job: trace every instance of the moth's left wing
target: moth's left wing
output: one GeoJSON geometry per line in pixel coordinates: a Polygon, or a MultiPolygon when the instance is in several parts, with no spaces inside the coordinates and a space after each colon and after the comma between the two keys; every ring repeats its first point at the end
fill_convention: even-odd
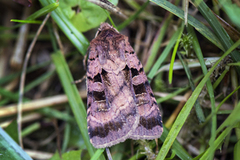
{"type": "Polygon", "coordinates": [[[139,121],[139,115],[137,111],[137,107],[131,89],[129,78],[129,69],[126,65],[124,56],[124,52],[119,51],[119,46],[123,45],[122,36],[114,30],[108,28],[101,31],[97,37],[90,43],[88,63],[87,78],[88,97],[87,100],[88,105],[87,116],[88,128],[90,140],[95,148],[100,148],[109,147],[124,141],[128,138],[138,125],[139,121]]]}

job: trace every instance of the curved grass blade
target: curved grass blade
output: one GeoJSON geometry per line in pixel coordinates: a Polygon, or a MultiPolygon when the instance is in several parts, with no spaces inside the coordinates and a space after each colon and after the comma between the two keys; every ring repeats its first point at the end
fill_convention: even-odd
{"type": "MultiPolygon", "coordinates": [[[[35,12],[31,15],[25,20],[17,20],[20,21],[25,21],[23,22],[21,23],[27,23],[27,21],[29,21],[33,22],[33,20],[35,20],[37,18],[47,14],[48,13],[54,10],[59,6],[59,2],[54,2],[52,3],[48,5],[47,5],[39,10],[35,12]]],[[[12,27],[0,27],[0,31],[3,30],[4,30],[7,29],[5,30],[14,29],[19,27],[24,24],[18,24],[12,27]]],[[[16,21],[12,19],[11,21],[13,20],[14,23],[16,21]]]]}
{"type": "MultiPolygon", "coordinates": [[[[51,16],[58,25],[62,31],[63,32],[64,32],[67,37],[68,37],[71,42],[78,50],[82,55],[85,55],[88,47],[89,46],[89,42],[83,34],[77,30],[70,20],[64,15],[62,10],[59,7],[52,11],[51,16]]],[[[54,0],[40,0],[41,4],[44,6],[46,6],[54,2],[54,0]]]]}
{"type": "Polygon", "coordinates": [[[149,3],[149,0],[145,2],[138,11],[126,20],[117,27],[118,30],[120,31],[133,21],[133,20],[137,18],[140,13],[146,8],[149,3]]]}
{"type": "MultiPolygon", "coordinates": [[[[223,47],[224,51],[228,50],[233,44],[233,42],[230,37],[217,19],[210,9],[204,2],[204,1],[195,0],[193,1],[198,8],[202,15],[203,15],[210,25],[215,32],[217,37],[218,37],[219,41],[223,47]]],[[[239,62],[240,60],[240,55],[238,51],[235,50],[230,53],[231,57],[235,62],[239,62]]],[[[239,74],[240,74],[240,67],[236,67],[239,74]]]]}
{"type": "Polygon", "coordinates": [[[26,160],[32,160],[32,158],[25,152],[22,149],[6,132],[0,127],[0,146],[1,150],[0,151],[0,155],[1,159],[9,159],[26,160]]]}
{"type": "MultiPolygon", "coordinates": [[[[57,72],[65,92],[68,98],[69,102],[70,105],[76,121],[78,125],[82,135],[84,141],[90,156],[93,156],[95,151],[95,148],[91,145],[90,140],[88,135],[87,126],[87,121],[86,116],[87,118],[86,110],[82,100],[79,95],[78,91],[75,85],[71,83],[74,81],[71,74],[67,64],[62,53],[59,50],[51,55],[53,61],[56,67],[57,72]]],[[[104,158],[99,157],[102,159],[104,158]]]]}
{"type": "MultiPolygon", "coordinates": [[[[219,40],[216,36],[215,34],[214,34],[204,25],[192,16],[190,15],[188,15],[188,23],[193,26],[193,27],[205,37],[222,50],[224,50],[224,48],[219,40]]],[[[164,0],[150,0],[154,3],[155,3],[161,7],[167,10],[180,18],[184,20],[184,11],[172,4],[168,1],[164,0]]]]}
{"type": "Polygon", "coordinates": [[[179,114],[172,127],[168,135],[165,140],[161,149],[156,159],[159,160],[164,160],[171,147],[173,143],[180,131],[190,112],[192,108],[202,89],[205,84],[216,67],[219,63],[224,58],[234,49],[240,45],[240,40],[239,40],[226,52],[224,54],[213,66],[210,70],[202,80],[196,88],[189,99],[184,106],[179,114]]]}

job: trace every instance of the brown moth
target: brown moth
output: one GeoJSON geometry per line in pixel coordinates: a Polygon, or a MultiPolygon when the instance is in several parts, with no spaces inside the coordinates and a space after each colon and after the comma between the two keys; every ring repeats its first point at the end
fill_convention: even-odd
{"type": "Polygon", "coordinates": [[[128,41],[128,37],[121,34],[114,28],[107,23],[102,23],[94,39],[90,42],[90,46],[88,49],[87,74],[87,107],[88,105],[87,114],[88,132],[92,145],[96,148],[102,148],[109,147],[124,141],[129,138],[134,140],[141,139],[152,139],[159,138],[163,132],[162,121],[159,109],[147,78],[143,70],[143,67],[136,54],[128,41]]]}

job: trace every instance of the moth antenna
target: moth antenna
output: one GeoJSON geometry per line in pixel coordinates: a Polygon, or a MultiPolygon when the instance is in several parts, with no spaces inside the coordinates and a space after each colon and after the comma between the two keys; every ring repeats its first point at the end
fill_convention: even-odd
{"type": "Polygon", "coordinates": [[[112,160],[112,157],[110,151],[108,147],[106,147],[106,152],[109,160],[112,160]]]}
{"type": "Polygon", "coordinates": [[[72,82],[72,84],[76,84],[81,83],[85,78],[86,80],[86,75],[85,75],[80,79],[72,82]]]}

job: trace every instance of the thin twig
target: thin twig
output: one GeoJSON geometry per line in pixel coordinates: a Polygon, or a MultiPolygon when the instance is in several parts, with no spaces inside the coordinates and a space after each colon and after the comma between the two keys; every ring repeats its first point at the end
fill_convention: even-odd
{"type": "Polygon", "coordinates": [[[19,97],[17,109],[18,109],[17,121],[18,125],[18,137],[20,145],[23,149],[23,146],[21,134],[21,128],[22,110],[22,102],[24,90],[25,80],[27,65],[32,51],[38,37],[43,28],[51,13],[48,13],[45,18],[44,20],[40,26],[31,44],[30,45],[26,54],[24,62],[21,76],[19,90],[19,97]]]}
{"type": "MultiPolygon", "coordinates": [[[[59,104],[62,104],[68,102],[68,99],[66,95],[62,94],[60,95],[59,95],[48,97],[43,98],[34,100],[28,102],[24,102],[22,105],[22,109],[21,112],[33,111],[38,109],[47,107],[52,106],[59,106],[59,104]]],[[[0,117],[2,118],[8,116],[13,115],[17,113],[17,104],[10,104],[12,105],[2,106],[0,108],[0,117]]],[[[86,92],[87,91],[83,90],[79,92],[79,94],[82,98],[86,98],[87,96],[86,92]]]]}
{"type": "Polygon", "coordinates": [[[59,35],[57,30],[57,26],[55,22],[53,20],[52,22],[54,35],[55,35],[57,42],[61,51],[61,53],[65,54],[64,53],[64,48],[59,35]]]}
{"type": "Polygon", "coordinates": [[[118,7],[114,5],[110,2],[107,0],[87,0],[90,2],[95,4],[108,11],[111,13],[116,14],[114,15],[118,16],[123,19],[126,20],[128,17],[121,12],[120,8],[118,8],[118,7]]]}

